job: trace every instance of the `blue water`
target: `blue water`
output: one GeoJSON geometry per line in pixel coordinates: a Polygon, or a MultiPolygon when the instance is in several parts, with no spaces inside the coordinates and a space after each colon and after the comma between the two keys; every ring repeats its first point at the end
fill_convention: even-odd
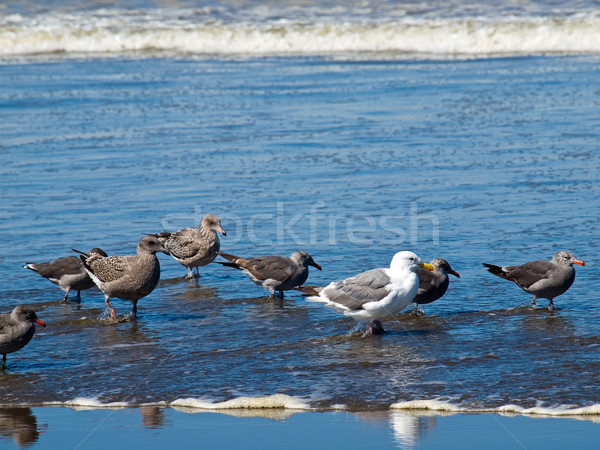
{"type": "MultiPolygon", "coordinates": [[[[33,306],[47,324],[22,351],[9,355],[7,372],[0,374],[0,403],[7,405],[67,404],[79,398],[108,403],[168,405],[179,398],[216,403],[245,396],[289,395],[317,409],[384,410],[393,404],[420,400],[445,402],[462,411],[496,410],[505,405],[556,411],[597,408],[599,392],[597,246],[600,187],[598,54],[581,54],[447,58],[384,54],[253,56],[183,54],[49,54],[5,58],[0,67],[0,188],[1,196],[0,309],[5,313],[21,302],[33,306]],[[197,225],[207,211],[218,215],[229,236],[221,238],[221,250],[243,256],[308,251],[324,270],[311,272],[308,284],[322,285],[367,269],[386,266],[395,252],[407,248],[426,260],[443,256],[459,274],[443,299],[426,306],[424,318],[404,312],[386,323],[388,335],[364,339],[349,333],[356,323],[325,307],[289,293],[283,301],[275,301],[238,271],[213,264],[202,269],[198,282],[184,280],[185,269],[161,253],[161,282],[154,292],[140,301],[138,321],[112,324],[103,319],[103,295],[95,289],[82,292],[82,302],[59,303],[64,293],[21,265],[49,260],[98,246],[111,254],[132,254],[142,234],[197,225]],[[481,262],[505,265],[546,258],[564,248],[585,262],[570,290],[555,300],[557,311],[529,308],[530,296],[486,272],[481,262]]],[[[118,313],[127,314],[131,303],[113,300],[118,313]]]]}

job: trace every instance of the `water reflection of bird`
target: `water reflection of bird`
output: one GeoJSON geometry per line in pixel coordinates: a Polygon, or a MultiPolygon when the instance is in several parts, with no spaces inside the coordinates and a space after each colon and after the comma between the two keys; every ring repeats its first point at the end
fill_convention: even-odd
{"type": "Polygon", "coordinates": [[[309,274],[309,265],[321,270],[321,266],[314,261],[311,255],[303,251],[296,251],[289,258],[278,255],[271,255],[248,258],[242,258],[234,255],[223,253],[218,254],[230,262],[219,262],[223,265],[236,268],[241,270],[256,284],[268,290],[273,297],[277,291],[283,298],[283,291],[295,289],[303,284],[307,279],[309,274]]]}
{"type": "Polygon", "coordinates": [[[584,262],[575,258],[574,255],[566,251],[558,251],[554,256],[551,261],[539,260],[528,262],[521,265],[505,266],[502,267],[490,264],[483,263],[489,272],[497,276],[515,283],[526,292],[533,295],[532,306],[535,306],[537,298],[544,298],[549,299],[549,309],[554,309],[553,299],[567,291],[575,280],[575,271],[572,264],[585,266],[584,262]]]}
{"type": "Polygon", "coordinates": [[[0,314],[0,353],[2,357],[0,364],[0,368],[5,368],[6,362],[6,355],[19,350],[29,343],[35,332],[35,324],[45,327],[45,323],[37,318],[36,312],[22,305],[17,305],[10,314],[0,314]]]}
{"type": "MultiPolygon", "coordinates": [[[[77,290],[77,301],[81,299],[80,291],[88,289],[95,285],[85,270],[80,259],[76,256],[60,257],[53,261],[37,263],[27,263],[24,267],[33,271],[57,285],[66,293],[62,301],[67,301],[70,290],[77,290]]],[[[90,249],[90,254],[99,254],[103,256],[108,256],[105,252],[98,248],[90,249]]]]}
{"type": "Polygon", "coordinates": [[[435,258],[430,263],[433,269],[432,271],[420,268],[416,271],[419,278],[419,286],[417,294],[413,300],[415,313],[419,313],[418,305],[428,304],[442,297],[446,292],[449,285],[449,280],[448,273],[460,278],[459,274],[451,268],[450,264],[445,260],[441,258],[435,258]]]}
{"type": "Polygon", "coordinates": [[[91,278],[105,295],[105,303],[110,312],[111,318],[116,319],[116,312],[109,303],[109,299],[114,297],[129,300],[133,303],[132,314],[135,319],[137,311],[137,303],[139,299],[150,294],[156,286],[160,277],[160,264],[156,256],[157,252],[169,253],[154,235],[147,235],[140,240],[137,247],[136,255],[124,255],[104,257],[93,255],[87,257],[82,253],[80,257],[85,269],[91,278]]]}
{"type": "Polygon", "coordinates": [[[165,420],[164,413],[163,409],[156,406],[144,406],[139,408],[142,415],[142,423],[144,427],[153,429],[160,428],[164,425],[165,420]]]}
{"type": "Polygon", "coordinates": [[[200,277],[198,267],[207,265],[215,259],[220,248],[220,242],[217,231],[226,236],[226,232],[223,229],[219,218],[212,214],[206,214],[201,221],[197,228],[185,228],[173,233],[165,231],[163,231],[156,235],[165,248],[169,250],[173,258],[179,263],[188,269],[187,278],[194,278],[192,268],[196,267],[196,277],[200,277]]]}
{"type": "Polygon", "coordinates": [[[394,255],[389,268],[379,268],[366,271],[349,278],[339,281],[335,281],[324,287],[307,286],[298,289],[309,295],[308,300],[322,302],[347,316],[359,321],[370,321],[366,334],[384,333],[380,320],[392,316],[407,306],[414,298],[418,291],[419,279],[416,273],[418,268],[433,269],[428,263],[423,263],[417,255],[408,251],[401,251],[394,255]]]}
{"type": "Polygon", "coordinates": [[[12,437],[16,444],[20,447],[25,447],[37,441],[39,437],[39,432],[37,428],[37,421],[30,408],[26,407],[10,407],[6,408],[0,408],[0,436],[12,437]]]}

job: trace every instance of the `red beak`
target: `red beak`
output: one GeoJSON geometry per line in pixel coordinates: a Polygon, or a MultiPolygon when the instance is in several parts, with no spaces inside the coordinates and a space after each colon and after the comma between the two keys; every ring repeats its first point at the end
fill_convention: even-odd
{"type": "Polygon", "coordinates": [[[45,323],[41,320],[37,319],[36,321],[35,319],[35,323],[36,323],[43,327],[46,327],[45,323]]]}
{"type": "Polygon", "coordinates": [[[580,260],[575,260],[574,259],[573,264],[582,265],[580,266],[585,266],[585,262],[584,262],[580,260]]]}

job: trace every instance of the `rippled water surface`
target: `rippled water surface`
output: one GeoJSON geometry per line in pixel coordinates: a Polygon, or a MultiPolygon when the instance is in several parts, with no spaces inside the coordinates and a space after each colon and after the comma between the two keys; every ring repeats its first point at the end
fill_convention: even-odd
{"type": "MultiPolygon", "coordinates": [[[[219,402],[243,396],[287,394],[320,409],[345,404],[350,410],[385,409],[395,402],[441,399],[471,411],[502,406],[588,407],[597,404],[600,396],[598,240],[600,95],[597,56],[504,58],[469,61],[344,61],[331,58],[301,57],[215,60],[187,58],[37,59],[2,65],[0,72],[1,271],[0,308],[5,313],[21,302],[33,306],[47,324],[23,350],[8,356],[8,370],[0,374],[0,403],[34,405],[84,398],[135,405],[191,398],[219,402]],[[228,236],[221,239],[222,251],[247,256],[307,250],[324,270],[311,272],[308,284],[325,284],[364,270],[388,265],[395,251],[410,249],[426,260],[443,256],[459,274],[443,299],[426,306],[424,318],[404,312],[386,323],[387,335],[363,339],[352,331],[355,322],[290,292],[283,300],[273,300],[238,271],[215,264],[202,269],[199,281],[184,280],[185,269],[161,253],[161,282],[151,295],[139,301],[139,320],[113,324],[103,319],[103,295],[95,289],[82,292],[82,302],[60,303],[63,293],[55,286],[21,266],[27,262],[45,261],[97,246],[112,254],[133,253],[141,234],[196,225],[206,211],[220,216],[228,236]],[[486,272],[480,263],[512,264],[550,257],[563,248],[585,261],[571,290],[556,299],[557,311],[549,312],[543,299],[536,310],[529,309],[530,295],[486,272]]],[[[120,316],[129,312],[130,302],[112,301],[120,316]]]]}

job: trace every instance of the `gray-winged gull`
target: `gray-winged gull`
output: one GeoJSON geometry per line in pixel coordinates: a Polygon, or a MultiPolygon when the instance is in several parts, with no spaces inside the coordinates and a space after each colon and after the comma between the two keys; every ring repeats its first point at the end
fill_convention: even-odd
{"type": "Polygon", "coordinates": [[[309,287],[298,289],[310,295],[307,300],[322,302],[345,315],[359,321],[369,321],[366,334],[384,333],[380,320],[394,315],[404,308],[413,300],[417,293],[419,284],[419,279],[416,272],[419,267],[429,270],[434,269],[427,263],[423,263],[417,255],[409,251],[401,251],[394,255],[389,268],[378,268],[366,271],[340,281],[335,281],[324,287],[309,287]]]}
{"type": "Polygon", "coordinates": [[[17,305],[10,314],[0,314],[0,353],[2,357],[0,368],[5,368],[6,362],[6,355],[19,350],[25,346],[31,339],[35,332],[35,324],[45,327],[45,323],[39,319],[34,311],[22,305],[17,305]]]}
{"type": "Polygon", "coordinates": [[[129,300],[133,303],[132,314],[135,319],[137,311],[137,303],[139,299],[150,294],[156,286],[160,277],[160,265],[155,253],[160,252],[169,254],[155,235],[146,235],[138,243],[136,255],[124,255],[105,257],[93,254],[88,257],[82,254],[80,257],[85,269],[96,284],[105,295],[105,303],[110,312],[111,318],[116,318],[116,313],[109,303],[109,299],[114,297],[129,300]]]}
{"type": "MultiPolygon", "coordinates": [[[[67,301],[70,290],[77,290],[77,301],[81,298],[80,291],[88,289],[94,286],[95,284],[85,270],[80,259],[76,256],[68,256],[59,258],[53,261],[37,263],[28,263],[22,267],[32,270],[60,287],[65,293],[63,301],[67,301]]],[[[108,256],[104,251],[98,248],[94,248],[89,252],[99,254],[104,256],[108,256]]]]}
{"type": "Polygon", "coordinates": [[[166,249],[169,250],[173,258],[188,269],[187,278],[194,278],[192,268],[196,267],[196,275],[199,276],[198,267],[207,265],[215,259],[220,248],[220,242],[217,231],[226,236],[226,233],[221,226],[220,219],[212,214],[206,214],[201,221],[197,228],[185,228],[173,233],[165,231],[160,232],[157,236],[166,249]]]}
{"type": "Polygon", "coordinates": [[[567,291],[575,280],[575,271],[572,264],[585,266],[584,262],[575,258],[574,255],[567,251],[558,251],[554,256],[551,261],[541,260],[528,262],[521,265],[505,266],[502,267],[490,264],[483,263],[489,272],[497,276],[514,282],[522,289],[526,292],[533,295],[532,306],[535,306],[537,298],[544,298],[549,299],[549,310],[554,308],[553,299],[567,291]]]}
{"type": "Polygon", "coordinates": [[[419,313],[418,305],[428,304],[442,297],[445,293],[449,285],[449,280],[448,273],[460,278],[459,274],[451,268],[450,264],[445,260],[441,258],[435,258],[429,263],[433,267],[432,271],[420,268],[416,271],[419,278],[419,286],[417,294],[413,300],[415,313],[419,313]]]}
{"type": "Polygon", "coordinates": [[[269,255],[250,258],[243,258],[233,255],[219,252],[219,255],[228,260],[228,263],[218,262],[223,265],[236,268],[241,270],[256,284],[268,290],[273,297],[277,291],[283,298],[283,291],[295,289],[307,280],[309,272],[308,265],[312,266],[322,271],[321,266],[314,261],[309,253],[302,251],[296,251],[289,258],[278,255],[269,255]]]}

